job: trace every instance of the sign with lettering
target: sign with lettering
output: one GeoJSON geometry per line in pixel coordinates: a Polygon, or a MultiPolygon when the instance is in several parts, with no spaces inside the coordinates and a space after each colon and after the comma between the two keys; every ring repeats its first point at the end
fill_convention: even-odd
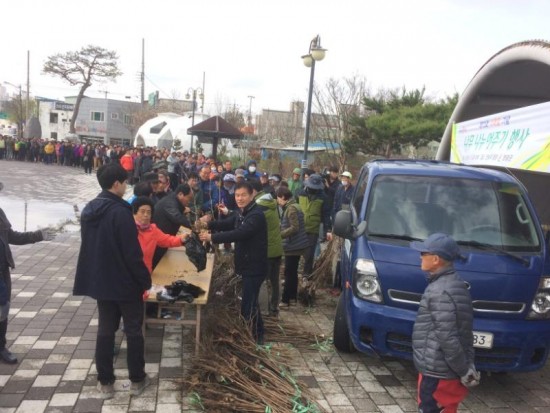
{"type": "Polygon", "coordinates": [[[54,108],[55,110],[72,111],[74,110],[74,105],[72,104],[60,102],[55,102],[54,104],[54,108]]]}
{"type": "Polygon", "coordinates": [[[454,124],[452,132],[451,153],[451,162],[469,164],[502,166],[535,171],[550,172],[550,102],[525,107],[454,124]]]}

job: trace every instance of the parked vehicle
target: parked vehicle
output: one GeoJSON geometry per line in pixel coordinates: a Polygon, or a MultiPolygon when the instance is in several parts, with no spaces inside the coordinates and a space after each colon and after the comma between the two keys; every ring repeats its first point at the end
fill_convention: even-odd
{"type": "Polygon", "coordinates": [[[361,171],[349,210],[337,212],[334,224],[334,233],[344,238],[340,265],[342,293],[337,308],[334,325],[334,344],[339,351],[358,350],[367,353],[412,359],[411,334],[421,296],[427,284],[426,274],[421,271],[419,253],[409,247],[409,241],[423,239],[435,231],[451,234],[461,248],[461,256],[455,263],[455,267],[470,289],[474,308],[474,345],[476,349],[476,368],[486,371],[533,371],[545,365],[550,345],[550,261],[548,247],[548,234],[544,234],[534,208],[522,184],[511,175],[495,170],[436,161],[404,160],[378,160],[365,164],[361,171]]]}

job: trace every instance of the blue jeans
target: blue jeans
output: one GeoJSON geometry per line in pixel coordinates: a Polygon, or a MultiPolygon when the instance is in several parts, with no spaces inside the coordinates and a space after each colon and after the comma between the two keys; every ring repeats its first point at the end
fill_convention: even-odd
{"type": "Polygon", "coordinates": [[[252,276],[242,276],[242,291],[241,314],[246,321],[251,323],[252,329],[252,334],[258,343],[263,343],[264,333],[264,327],[259,306],[259,294],[260,288],[265,278],[265,274],[252,276]]]}
{"type": "Polygon", "coordinates": [[[124,329],[127,339],[127,362],[130,380],[133,382],[141,382],[145,377],[145,372],[144,341],[142,329],[144,314],[144,302],[140,299],[133,301],[108,301],[98,300],[97,303],[99,315],[96,348],[95,355],[98,374],[98,381],[102,384],[111,384],[115,381],[113,361],[114,355],[115,333],[119,327],[121,316],[124,323],[124,329]]]}

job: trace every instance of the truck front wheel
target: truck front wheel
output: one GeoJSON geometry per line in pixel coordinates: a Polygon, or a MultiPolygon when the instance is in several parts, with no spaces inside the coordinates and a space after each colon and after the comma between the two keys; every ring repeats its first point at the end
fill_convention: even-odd
{"type": "Polygon", "coordinates": [[[344,291],[340,295],[336,310],[333,333],[333,340],[335,348],[338,350],[345,353],[351,353],[356,351],[356,350],[350,338],[349,328],[346,321],[345,312],[344,291]]]}

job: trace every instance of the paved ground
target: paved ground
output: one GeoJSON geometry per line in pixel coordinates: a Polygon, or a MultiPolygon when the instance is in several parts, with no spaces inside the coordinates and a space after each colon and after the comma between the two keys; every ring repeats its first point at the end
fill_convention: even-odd
{"type": "MultiPolygon", "coordinates": [[[[180,383],[182,369],[193,349],[190,331],[168,327],[149,329],[146,341],[146,369],[153,378],[153,384],[139,397],[129,397],[125,357],[120,357],[116,362],[118,378],[116,397],[108,402],[97,398],[95,391],[96,378],[93,358],[97,320],[96,306],[94,300],[71,296],[75,266],[80,240],[78,231],[58,234],[54,241],[25,246],[13,246],[17,267],[13,272],[13,289],[8,338],[10,349],[17,354],[20,362],[14,366],[0,363],[0,412],[103,412],[158,411],[163,413],[189,411],[180,383]]],[[[309,385],[319,404],[331,412],[378,412],[395,413],[416,411],[415,396],[415,370],[410,362],[392,359],[373,359],[360,354],[345,355],[334,351],[294,351],[292,372],[309,385]]],[[[0,179],[6,186],[0,194],[0,205],[8,215],[18,212],[5,207],[8,199],[23,198],[44,201],[65,202],[69,205],[79,205],[92,198],[100,190],[94,176],[85,176],[79,169],[0,161],[0,179]]],[[[472,392],[460,412],[550,412],[550,369],[546,367],[538,373],[484,376],[481,385],[472,392]]],[[[331,335],[334,302],[325,298],[323,305],[310,309],[299,306],[283,313],[281,317],[296,320],[309,330],[331,335]]],[[[58,219],[41,218],[46,224],[57,223],[58,219]]],[[[120,337],[121,355],[125,354],[125,343],[120,337]]]]}

